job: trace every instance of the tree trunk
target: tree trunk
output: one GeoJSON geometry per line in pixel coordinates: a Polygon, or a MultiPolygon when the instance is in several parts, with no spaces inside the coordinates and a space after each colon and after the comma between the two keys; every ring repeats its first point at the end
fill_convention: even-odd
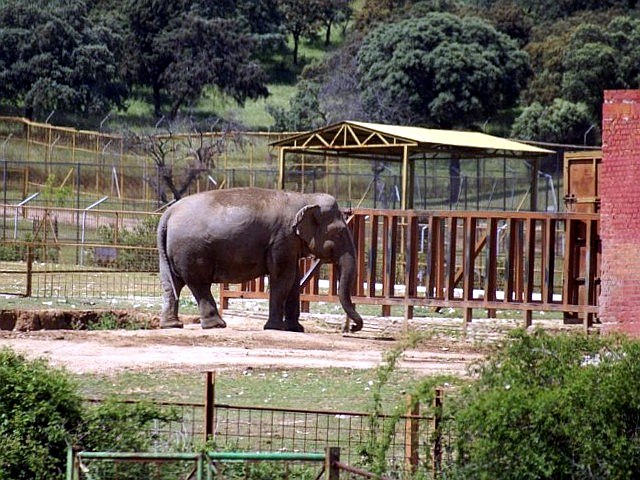
{"type": "Polygon", "coordinates": [[[300,36],[299,34],[293,34],[294,45],[293,54],[293,64],[296,65],[298,64],[298,52],[300,36]]]}
{"type": "Polygon", "coordinates": [[[161,109],[161,103],[160,86],[154,83],[153,88],[153,96],[154,110],[154,114],[156,118],[160,118],[162,116],[161,109]]]}

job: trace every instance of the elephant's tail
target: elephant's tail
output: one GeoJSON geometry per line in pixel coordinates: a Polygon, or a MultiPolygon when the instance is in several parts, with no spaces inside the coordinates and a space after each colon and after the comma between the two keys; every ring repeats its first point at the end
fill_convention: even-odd
{"type": "Polygon", "coordinates": [[[178,300],[178,295],[175,287],[174,280],[175,273],[167,253],[167,235],[169,212],[165,212],[161,217],[158,225],[157,236],[157,246],[159,254],[160,269],[162,270],[163,265],[167,269],[169,281],[175,298],[178,300]]]}

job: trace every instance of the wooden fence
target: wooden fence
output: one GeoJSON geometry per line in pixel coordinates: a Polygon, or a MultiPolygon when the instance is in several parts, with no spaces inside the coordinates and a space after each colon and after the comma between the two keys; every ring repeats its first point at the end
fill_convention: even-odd
{"type": "MultiPolygon", "coordinates": [[[[389,316],[393,306],[403,308],[406,317],[411,318],[416,307],[463,309],[465,325],[473,319],[473,309],[486,309],[491,317],[499,310],[521,310],[526,325],[531,325],[533,311],[560,311],[567,321],[584,323],[585,328],[591,327],[598,310],[600,256],[599,215],[586,213],[480,212],[358,209],[347,214],[358,252],[356,279],[352,294],[354,303],[380,306],[382,315],[389,316]]],[[[123,296],[124,279],[131,277],[125,293],[153,297],[159,296],[155,234],[159,214],[91,209],[86,210],[0,205],[2,231],[0,247],[6,266],[0,266],[1,293],[11,293],[15,282],[15,293],[38,296],[90,296],[89,285],[103,297],[114,298],[123,296]],[[31,288],[33,277],[45,280],[42,288],[31,288]],[[115,275],[118,279],[115,286],[102,281],[115,275]],[[144,284],[135,284],[139,277],[144,284]],[[129,275],[138,272],[143,276],[129,275]]],[[[301,300],[303,310],[308,311],[310,302],[338,302],[337,287],[338,276],[335,267],[304,258],[300,264],[303,271],[301,300]]],[[[268,298],[268,278],[260,278],[242,285],[222,285],[220,307],[227,308],[231,298],[268,298]]]]}
{"type": "MultiPolygon", "coordinates": [[[[354,304],[381,305],[382,315],[390,315],[392,306],[402,306],[407,318],[412,318],[415,306],[463,308],[465,325],[473,319],[473,309],[486,309],[490,317],[498,310],[522,310],[525,327],[531,325],[533,311],[561,311],[567,321],[581,321],[586,328],[591,327],[598,310],[600,247],[599,232],[599,216],[595,214],[564,214],[497,212],[440,212],[361,209],[350,212],[349,221],[358,252],[356,281],[352,293],[354,304]]],[[[308,310],[309,302],[338,302],[336,266],[322,266],[318,263],[305,258],[300,264],[304,274],[301,282],[303,310],[308,310]]],[[[221,304],[223,309],[227,307],[231,298],[267,298],[268,279],[262,278],[237,286],[222,285],[221,304]]]]}

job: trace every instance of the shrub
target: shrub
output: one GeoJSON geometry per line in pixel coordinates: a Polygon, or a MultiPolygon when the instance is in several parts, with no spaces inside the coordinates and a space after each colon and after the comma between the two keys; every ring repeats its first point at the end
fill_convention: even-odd
{"type": "Polygon", "coordinates": [[[75,386],[62,371],[50,368],[44,361],[28,361],[23,357],[7,349],[2,349],[0,353],[0,445],[0,479],[29,480],[64,478],[66,452],[69,433],[80,425],[82,411],[80,398],[76,392],[75,386]]]}
{"type": "Polygon", "coordinates": [[[542,479],[631,478],[640,468],[640,343],[617,337],[601,338],[583,335],[552,335],[539,331],[529,334],[520,330],[510,338],[505,348],[489,358],[480,368],[478,381],[471,385],[462,396],[454,420],[457,433],[457,465],[451,477],[469,479],[542,479]]]}
{"type": "MultiPolygon", "coordinates": [[[[155,406],[143,403],[129,404],[108,401],[84,408],[76,386],[64,371],[52,368],[43,360],[30,361],[6,348],[0,351],[0,480],[47,480],[64,479],[67,447],[72,445],[76,448],[97,451],[148,451],[152,449],[174,449],[175,445],[159,445],[160,440],[150,433],[152,425],[159,426],[165,422],[176,420],[177,414],[171,410],[162,412],[155,406]]],[[[150,465],[133,465],[131,469],[119,471],[119,479],[149,478],[150,465]]],[[[99,478],[109,478],[101,475],[113,473],[114,464],[102,462],[94,472],[99,471],[99,478]]],[[[165,478],[177,478],[172,470],[182,466],[176,465],[167,469],[165,478]]]]}
{"type": "Polygon", "coordinates": [[[132,229],[123,228],[118,231],[113,227],[109,225],[99,227],[98,234],[101,240],[109,244],[137,247],[147,247],[130,249],[124,248],[118,249],[117,258],[114,262],[119,269],[129,271],[156,271],[158,267],[157,253],[154,249],[156,245],[157,228],[160,216],[154,216],[147,218],[132,229]]]}

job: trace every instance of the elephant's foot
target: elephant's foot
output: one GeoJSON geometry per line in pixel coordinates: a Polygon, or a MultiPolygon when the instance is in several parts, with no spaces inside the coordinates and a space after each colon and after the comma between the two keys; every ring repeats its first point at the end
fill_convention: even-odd
{"type": "Polygon", "coordinates": [[[286,329],[287,331],[298,332],[304,332],[304,327],[298,322],[294,322],[290,323],[286,323],[286,329]]]}
{"type": "Polygon", "coordinates": [[[358,322],[352,322],[348,317],[345,321],[342,331],[344,333],[354,333],[359,331],[363,329],[363,325],[362,321],[358,322]]]}
{"type": "Polygon", "coordinates": [[[159,325],[159,327],[163,329],[172,328],[183,328],[183,323],[176,318],[171,318],[173,319],[161,319],[159,325]]]}
{"type": "Polygon", "coordinates": [[[286,330],[286,326],[285,326],[284,322],[277,322],[269,320],[264,326],[264,330],[286,330]]]}
{"type": "Polygon", "coordinates": [[[201,325],[202,329],[225,328],[227,326],[225,321],[218,315],[207,318],[201,318],[201,325]]]}

